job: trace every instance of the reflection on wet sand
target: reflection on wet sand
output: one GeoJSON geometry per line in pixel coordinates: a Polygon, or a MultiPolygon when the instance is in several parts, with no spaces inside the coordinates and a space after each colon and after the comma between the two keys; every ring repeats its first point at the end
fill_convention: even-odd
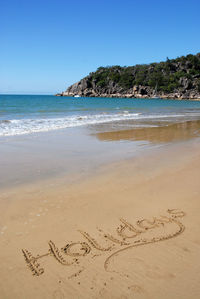
{"type": "Polygon", "coordinates": [[[179,141],[191,139],[195,137],[200,137],[200,120],[196,121],[190,121],[179,123],[170,124],[163,126],[154,127],[136,128],[127,130],[123,130],[104,132],[99,132],[94,135],[101,141],[121,141],[125,140],[140,141],[148,141],[152,143],[161,143],[179,141]]]}

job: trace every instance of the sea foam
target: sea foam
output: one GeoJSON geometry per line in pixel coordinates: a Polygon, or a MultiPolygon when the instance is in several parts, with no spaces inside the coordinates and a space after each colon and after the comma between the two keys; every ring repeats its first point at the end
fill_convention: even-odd
{"type": "Polygon", "coordinates": [[[42,118],[22,119],[4,120],[0,122],[0,136],[10,136],[26,134],[34,133],[39,132],[45,132],[55,130],[68,128],[73,127],[91,125],[130,120],[152,120],[156,119],[161,121],[167,118],[179,118],[185,116],[182,114],[167,114],[163,115],[159,114],[154,114],[150,115],[139,113],[129,113],[127,110],[122,113],[108,114],[104,113],[100,114],[82,115],[71,116],[67,117],[55,118],[42,118]]]}

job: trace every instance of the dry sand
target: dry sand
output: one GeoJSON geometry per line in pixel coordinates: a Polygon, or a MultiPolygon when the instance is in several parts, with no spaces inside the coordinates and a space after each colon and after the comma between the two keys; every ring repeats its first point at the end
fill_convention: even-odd
{"type": "Polygon", "coordinates": [[[0,251],[1,266],[0,298],[52,298],[56,299],[67,298],[168,298],[192,299],[200,298],[200,239],[199,235],[200,219],[199,215],[200,203],[200,162],[199,141],[176,145],[152,152],[147,155],[116,163],[101,168],[98,173],[85,179],[78,183],[68,184],[65,177],[43,181],[3,190],[0,196],[1,253],[0,251]]]}

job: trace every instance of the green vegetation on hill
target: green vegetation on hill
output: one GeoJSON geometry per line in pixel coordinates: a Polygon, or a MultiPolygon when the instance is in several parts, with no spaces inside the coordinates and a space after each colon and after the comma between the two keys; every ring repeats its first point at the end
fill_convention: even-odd
{"type": "Polygon", "coordinates": [[[196,85],[198,86],[198,90],[200,93],[200,52],[196,55],[191,54],[174,59],[167,59],[165,62],[155,63],[125,67],[115,66],[99,67],[96,72],[91,73],[87,78],[88,82],[88,87],[92,86],[92,82],[95,82],[96,86],[100,88],[107,88],[110,82],[120,87],[125,90],[129,89],[136,85],[148,86],[154,89],[157,85],[157,90],[161,92],[169,93],[181,87],[185,84],[187,89],[191,89],[193,87],[193,83],[194,77],[196,80],[196,85]]]}
{"type": "Polygon", "coordinates": [[[89,75],[67,88],[66,92],[57,95],[66,96],[72,96],[77,95],[89,97],[143,97],[148,98],[156,96],[163,98],[195,99],[200,99],[200,53],[194,55],[190,54],[186,56],[179,57],[175,59],[168,59],[164,62],[122,67],[118,65],[114,66],[100,67],[94,72],[90,73],[89,75]]]}

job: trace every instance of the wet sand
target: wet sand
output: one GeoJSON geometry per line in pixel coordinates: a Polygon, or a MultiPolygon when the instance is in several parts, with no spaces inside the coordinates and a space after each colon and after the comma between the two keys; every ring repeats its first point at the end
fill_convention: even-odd
{"type": "Polygon", "coordinates": [[[149,143],[144,141],[125,144],[117,141],[109,144],[95,138],[91,133],[94,133],[88,128],[70,128],[70,129],[54,131],[46,133],[34,134],[11,137],[0,138],[0,189],[8,188],[34,182],[39,182],[46,179],[59,177],[64,175],[70,181],[75,181],[79,178],[85,178],[92,170],[93,174],[101,165],[122,159],[129,158],[142,151],[141,146],[149,143]]]}
{"type": "Polygon", "coordinates": [[[125,130],[116,130],[96,133],[96,137],[100,140],[105,141],[122,141],[126,140],[131,141],[147,141],[153,144],[158,144],[176,142],[190,140],[196,137],[200,137],[200,121],[188,121],[186,122],[169,124],[162,126],[159,122],[154,124],[158,124],[161,126],[138,128],[125,130]]]}
{"type": "MultiPolygon", "coordinates": [[[[85,169],[85,164],[89,163],[86,146],[83,141],[89,140],[97,151],[95,156],[91,156],[93,166],[79,176],[76,169],[70,168],[71,174],[64,174],[66,165],[60,166],[59,171],[50,175],[23,182],[23,173],[20,173],[20,184],[2,186],[0,195],[1,215],[0,219],[1,233],[1,275],[0,290],[2,298],[182,298],[198,298],[200,294],[199,254],[200,250],[199,225],[200,165],[200,140],[196,136],[197,126],[191,129],[191,125],[169,128],[168,132],[155,129],[154,138],[151,130],[142,129],[140,137],[138,131],[121,132],[100,132],[100,127],[94,135],[94,130],[90,130],[80,143],[79,154],[80,168],[85,169]],[[128,133],[141,141],[137,146],[127,137],[128,133]],[[112,149],[119,145],[116,155],[112,149]],[[188,138],[180,138],[181,133],[188,138]],[[97,163],[98,153],[101,163],[97,163]]],[[[14,144],[22,144],[22,139],[13,139],[3,148],[10,147],[14,152],[14,144]]],[[[25,137],[22,149],[27,144],[27,152],[31,153],[31,144],[25,137]]],[[[40,141],[34,151],[42,154],[40,141]]],[[[64,162],[60,149],[58,163],[64,162]]],[[[47,139],[55,140],[48,134],[43,144],[48,144],[47,139]]],[[[49,170],[53,168],[54,163],[49,162],[49,170]]],[[[13,167],[4,165],[5,169],[9,169],[7,174],[13,167]]],[[[35,173],[34,167],[27,173],[35,173]]],[[[63,148],[68,148],[63,141],[63,148]]],[[[15,173],[15,164],[12,169],[15,173]]]]}

